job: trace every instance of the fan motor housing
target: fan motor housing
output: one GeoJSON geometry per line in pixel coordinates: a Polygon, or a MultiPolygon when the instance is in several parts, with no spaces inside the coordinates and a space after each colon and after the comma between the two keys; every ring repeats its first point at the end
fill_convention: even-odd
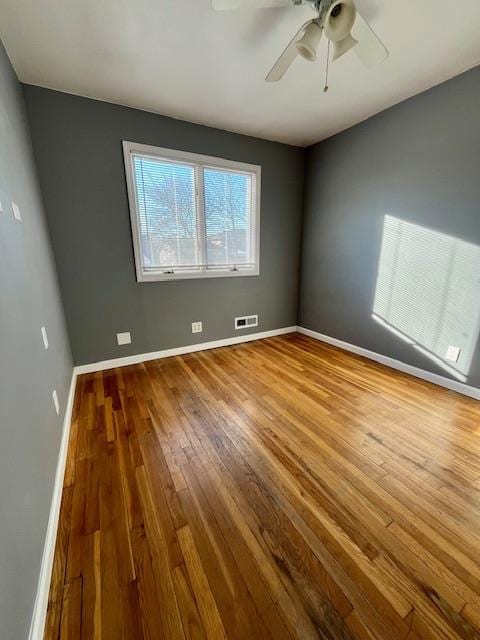
{"type": "Polygon", "coordinates": [[[319,17],[321,17],[327,12],[330,7],[336,0],[292,0],[292,5],[310,4],[315,11],[319,14],[319,17]]]}

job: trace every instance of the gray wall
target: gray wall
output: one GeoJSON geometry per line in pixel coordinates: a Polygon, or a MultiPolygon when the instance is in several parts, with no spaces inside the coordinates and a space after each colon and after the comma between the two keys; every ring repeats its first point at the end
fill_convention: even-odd
{"type": "MultiPolygon", "coordinates": [[[[299,314],[300,325],[443,375],[449,375],[430,360],[380,326],[371,318],[384,216],[388,214],[478,244],[480,238],[480,66],[470,71],[373,117],[365,122],[309,148],[307,152],[305,205],[299,314]]],[[[477,346],[468,383],[480,387],[480,360],[477,346]]]]}
{"type": "Polygon", "coordinates": [[[235,316],[259,313],[259,327],[249,332],[269,330],[296,324],[303,186],[304,150],[189,123],[141,111],[26,85],[24,90],[43,195],[46,205],[75,363],[80,364],[238,335],[233,326],[235,316]],[[200,153],[262,165],[262,185],[260,257],[260,276],[149,283],[136,283],[121,140],[131,141],[200,153]],[[133,345],[117,347],[116,332],[132,331],[133,345]],[[203,334],[191,334],[191,321],[203,321],[203,334]]]}
{"type": "Polygon", "coordinates": [[[35,597],[49,513],[60,442],[63,417],[73,367],[66,334],[55,272],[33,160],[21,88],[0,43],[0,198],[3,208],[0,218],[0,548],[0,637],[13,640],[27,638],[35,597]],[[56,387],[61,405],[61,416],[56,415],[52,401],[52,391],[56,387]],[[11,200],[19,205],[23,222],[13,220],[11,200]],[[40,330],[45,324],[50,342],[48,351],[44,350],[40,330]]]}

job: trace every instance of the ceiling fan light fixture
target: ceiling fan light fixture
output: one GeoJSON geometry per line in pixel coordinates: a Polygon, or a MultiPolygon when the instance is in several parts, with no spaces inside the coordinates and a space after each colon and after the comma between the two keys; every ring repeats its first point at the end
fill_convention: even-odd
{"type": "Polygon", "coordinates": [[[333,53],[332,60],[334,61],[346,53],[358,44],[358,40],[352,37],[350,33],[346,37],[341,40],[337,41],[333,43],[333,53]]]}
{"type": "Polygon", "coordinates": [[[351,30],[355,22],[356,14],[356,10],[352,0],[338,0],[332,4],[327,13],[324,20],[324,29],[326,37],[334,44],[334,52],[336,48],[339,54],[333,56],[334,61],[353,47],[357,42],[351,35],[351,30]]]}
{"type": "Polygon", "coordinates": [[[300,55],[305,59],[309,61],[315,61],[317,56],[317,50],[322,34],[322,28],[315,22],[311,22],[305,30],[301,38],[296,43],[296,47],[299,55],[300,55]]]}
{"type": "MultiPolygon", "coordinates": [[[[318,16],[304,23],[297,31],[266,76],[265,81],[270,82],[276,82],[282,79],[295,60],[299,55],[309,61],[315,61],[317,57],[317,49],[324,30],[326,38],[333,44],[333,60],[336,60],[352,49],[363,64],[368,67],[374,66],[387,58],[389,54],[387,49],[361,14],[356,11],[354,0],[211,0],[215,7],[217,4],[243,2],[248,3],[265,3],[285,1],[295,4],[309,3],[316,11],[318,16]],[[352,36],[351,32],[354,25],[356,39],[352,36]]],[[[327,71],[330,47],[327,52],[327,71]]]]}

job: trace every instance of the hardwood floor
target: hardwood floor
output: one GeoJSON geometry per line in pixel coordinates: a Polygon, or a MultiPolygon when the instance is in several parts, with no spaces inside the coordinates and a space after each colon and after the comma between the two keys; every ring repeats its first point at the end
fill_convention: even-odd
{"type": "Polygon", "coordinates": [[[104,638],[281,640],[286,638],[359,640],[480,639],[480,403],[296,334],[171,358],[80,377],[78,381],[45,635],[48,639],[104,638]]]}

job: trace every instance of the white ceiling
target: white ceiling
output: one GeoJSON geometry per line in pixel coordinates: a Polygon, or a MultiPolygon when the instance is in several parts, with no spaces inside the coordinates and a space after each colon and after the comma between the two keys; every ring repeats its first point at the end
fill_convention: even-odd
{"type": "Polygon", "coordinates": [[[480,63],[480,0],[356,0],[357,7],[369,21],[390,51],[390,58],[374,70],[364,69],[352,51],[331,65],[329,93],[323,93],[324,65],[326,42],[322,40],[319,61],[310,64],[299,57],[281,83],[265,84],[264,76],[300,25],[315,14],[307,7],[217,12],[210,10],[210,0],[0,0],[0,35],[21,81],[160,113],[229,130],[303,146],[319,141],[417,93],[480,63]]]}

